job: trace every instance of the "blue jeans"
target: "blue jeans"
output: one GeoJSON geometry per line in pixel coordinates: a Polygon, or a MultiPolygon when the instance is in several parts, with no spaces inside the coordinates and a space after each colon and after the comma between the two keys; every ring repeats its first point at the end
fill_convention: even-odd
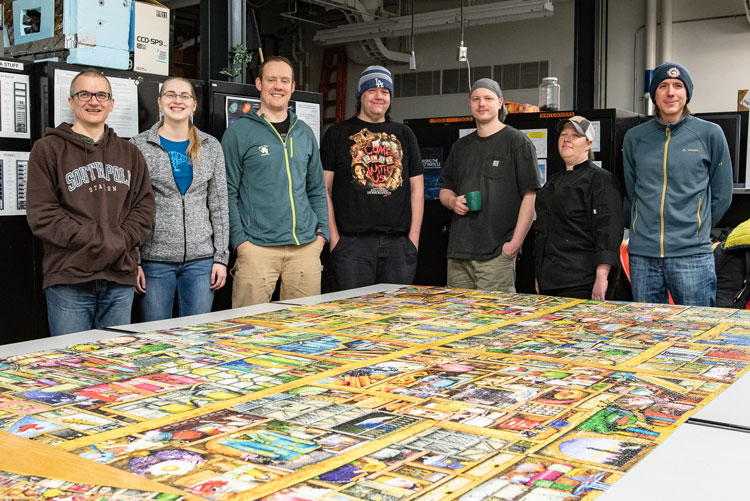
{"type": "Polygon", "coordinates": [[[630,254],[629,261],[633,299],[638,302],[661,303],[668,304],[668,291],[672,296],[675,304],[701,306],[715,306],[717,279],[713,254],[703,254],[683,257],[661,258],[639,256],[630,254]]]}
{"type": "Polygon", "coordinates": [[[95,280],[88,282],[68,285],[64,284],[51,286],[45,289],[50,333],[54,336],[117,325],[123,325],[131,323],[131,314],[134,292],[134,286],[128,286],[105,280],[95,280]]]}
{"type": "Polygon", "coordinates": [[[418,251],[406,234],[377,232],[351,234],[341,234],[340,239],[331,253],[331,265],[339,291],[381,283],[412,284],[416,272],[418,251]]]}
{"type": "Polygon", "coordinates": [[[140,304],[143,321],[152,321],[166,319],[172,317],[175,292],[177,295],[179,312],[179,316],[185,316],[211,312],[213,302],[214,291],[210,289],[213,260],[209,258],[179,263],[167,263],[151,261],[143,261],[141,265],[146,279],[146,294],[141,297],[140,304]]]}

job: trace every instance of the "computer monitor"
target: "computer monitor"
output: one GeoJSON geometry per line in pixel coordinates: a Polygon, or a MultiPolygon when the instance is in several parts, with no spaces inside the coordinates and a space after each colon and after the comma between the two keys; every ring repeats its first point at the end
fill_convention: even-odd
{"type": "Polygon", "coordinates": [[[731,158],[733,171],[733,181],[736,188],[745,188],[748,181],[747,176],[747,160],[748,142],[749,138],[748,133],[748,117],[749,113],[745,111],[731,112],[697,113],[696,117],[712,122],[720,126],[727,140],[731,158]]]}

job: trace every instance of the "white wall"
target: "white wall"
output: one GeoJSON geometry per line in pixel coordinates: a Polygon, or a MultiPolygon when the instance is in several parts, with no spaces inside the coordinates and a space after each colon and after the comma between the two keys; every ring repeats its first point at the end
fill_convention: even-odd
{"type": "MultiPolygon", "coordinates": [[[[573,2],[569,0],[554,1],[554,13],[552,17],[513,23],[505,23],[488,26],[468,27],[464,29],[464,42],[468,49],[468,57],[472,66],[484,66],[531,61],[550,60],[549,73],[559,78],[561,85],[561,106],[568,109],[573,104],[573,2]]],[[[392,119],[399,121],[409,118],[462,115],[469,114],[468,94],[452,94],[448,95],[406,98],[395,98],[392,104],[392,119]]],[[[417,64],[417,71],[447,69],[465,67],[465,63],[457,63],[456,58],[456,49],[460,42],[460,29],[417,36],[415,40],[417,64]]],[[[354,95],[359,74],[365,67],[350,63],[348,78],[347,115],[352,115],[354,108],[354,95]]],[[[506,100],[524,103],[538,104],[538,89],[503,91],[506,100]]],[[[408,67],[388,64],[393,73],[405,71],[408,67]]]]}
{"type": "MultiPolygon", "coordinates": [[[[673,0],[673,19],[672,60],[682,63],[690,71],[695,87],[690,107],[693,112],[735,111],[737,107],[737,90],[750,88],[750,23],[745,15],[741,0],[673,0]]],[[[607,80],[607,107],[641,111],[639,98],[643,88],[645,25],[645,0],[609,0],[609,26],[607,80]]],[[[657,43],[661,32],[660,24],[657,28],[657,43]]],[[[661,62],[659,58],[659,47],[657,44],[657,65],[661,62]]]]}

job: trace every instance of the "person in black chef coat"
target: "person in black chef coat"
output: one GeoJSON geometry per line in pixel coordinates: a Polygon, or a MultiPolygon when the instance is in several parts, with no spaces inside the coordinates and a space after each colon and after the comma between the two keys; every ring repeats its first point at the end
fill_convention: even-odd
{"type": "Polygon", "coordinates": [[[612,298],[619,278],[619,249],[623,234],[623,223],[621,210],[622,198],[615,176],[593,163],[592,147],[595,131],[590,121],[580,116],[574,116],[558,123],[558,149],[566,167],[565,171],[555,174],[537,193],[535,205],[537,218],[535,224],[535,267],[537,292],[542,294],[583,299],[603,300],[612,298]]]}

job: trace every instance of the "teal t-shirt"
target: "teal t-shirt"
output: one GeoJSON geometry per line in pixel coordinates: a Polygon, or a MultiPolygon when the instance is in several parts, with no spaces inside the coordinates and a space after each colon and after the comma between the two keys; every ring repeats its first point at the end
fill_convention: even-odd
{"type": "Polygon", "coordinates": [[[187,149],[189,145],[189,140],[181,141],[177,142],[171,141],[160,136],[160,141],[162,146],[169,155],[172,167],[174,178],[178,188],[183,196],[192,183],[193,175],[193,167],[187,154],[187,149]]]}

